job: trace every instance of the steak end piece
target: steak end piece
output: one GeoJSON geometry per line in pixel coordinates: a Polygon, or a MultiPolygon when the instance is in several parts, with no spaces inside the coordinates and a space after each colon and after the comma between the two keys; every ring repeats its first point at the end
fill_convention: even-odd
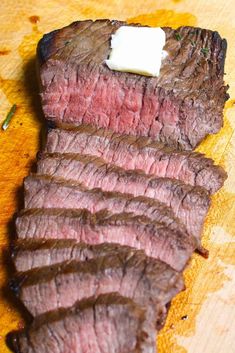
{"type": "Polygon", "coordinates": [[[156,333],[153,325],[147,320],[145,310],[128,298],[122,297],[115,293],[100,295],[98,298],[91,298],[78,302],[73,306],[67,309],[62,309],[37,317],[31,325],[23,331],[12,334],[11,339],[15,353],[37,353],[48,352],[48,346],[51,352],[56,353],[64,352],[69,353],[114,353],[118,352],[139,353],[156,353],[156,333]]]}
{"type": "Polygon", "coordinates": [[[45,35],[38,44],[38,53],[41,88],[41,94],[43,110],[46,118],[56,123],[64,123],[72,125],[88,124],[98,127],[109,129],[115,132],[141,136],[147,136],[177,148],[189,150],[194,148],[206,135],[218,132],[223,124],[223,111],[224,103],[228,98],[227,89],[223,80],[225,58],[227,45],[226,40],[221,38],[217,32],[199,28],[181,27],[176,30],[169,28],[163,28],[166,34],[166,44],[164,48],[168,53],[167,57],[163,60],[159,77],[148,77],[135,74],[110,70],[105,63],[110,53],[110,40],[113,33],[122,25],[128,25],[124,22],[104,20],[92,21],[88,20],[73,23],[69,26],[45,35]],[[177,34],[180,35],[181,40],[177,40],[177,34]]]}

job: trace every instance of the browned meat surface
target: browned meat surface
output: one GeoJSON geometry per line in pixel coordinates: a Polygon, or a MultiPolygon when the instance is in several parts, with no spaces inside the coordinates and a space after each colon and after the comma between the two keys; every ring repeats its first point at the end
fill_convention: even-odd
{"type": "Polygon", "coordinates": [[[228,96],[223,81],[224,65],[227,43],[217,32],[199,28],[183,27],[174,30],[170,28],[163,28],[166,34],[166,44],[164,49],[168,52],[168,56],[163,60],[159,77],[148,77],[129,73],[110,70],[105,64],[110,52],[110,42],[111,36],[124,22],[104,20],[88,21],[73,22],[70,26],[45,34],[39,43],[38,50],[42,105],[46,118],[58,123],[62,122],[73,125],[88,124],[98,127],[111,129],[115,132],[150,137],[156,140],[181,149],[192,149],[208,134],[218,132],[223,123],[223,107],[228,96]],[[182,39],[177,41],[177,35],[182,39]]]}

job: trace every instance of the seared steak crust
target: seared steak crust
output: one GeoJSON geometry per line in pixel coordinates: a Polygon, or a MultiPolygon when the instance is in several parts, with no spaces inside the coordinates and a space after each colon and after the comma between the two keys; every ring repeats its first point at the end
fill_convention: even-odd
{"type": "Polygon", "coordinates": [[[149,77],[110,70],[105,63],[110,53],[110,42],[111,36],[118,28],[126,23],[118,21],[98,20],[74,22],[69,26],[45,35],[38,44],[38,50],[42,104],[45,117],[57,123],[65,123],[75,125],[83,123],[110,129],[116,132],[142,136],[148,136],[167,144],[183,149],[192,149],[208,134],[218,132],[223,123],[223,111],[224,103],[228,97],[223,81],[224,65],[227,44],[225,39],[221,39],[218,33],[206,29],[187,27],[181,27],[176,30],[169,28],[163,28],[166,34],[166,45],[164,49],[169,53],[163,61],[159,77],[149,77]],[[177,34],[181,39],[177,41],[177,34]]]}

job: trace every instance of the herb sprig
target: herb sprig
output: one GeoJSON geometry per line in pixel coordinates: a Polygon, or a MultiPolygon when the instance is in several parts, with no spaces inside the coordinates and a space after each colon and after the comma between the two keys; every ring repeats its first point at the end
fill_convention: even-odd
{"type": "Polygon", "coordinates": [[[206,57],[207,53],[208,55],[209,49],[205,47],[206,48],[202,48],[201,51],[201,53],[205,55],[206,57]]]}
{"type": "Polygon", "coordinates": [[[7,115],[2,125],[2,129],[5,131],[8,127],[12,118],[14,115],[16,111],[17,106],[15,105],[17,104],[13,104],[13,105],[7,115]]]}
{"type": "Polygon", "coordinates": [[[195,46],[196,44],[196,42],[190,39],[190,42],[192,46],[195,46]]]}
{"type": "Polygon", "coordinates": [[[179,41],[183,38],[182,37],[179,33],[175,33],[175,37],[177,41],[179,41]]]}

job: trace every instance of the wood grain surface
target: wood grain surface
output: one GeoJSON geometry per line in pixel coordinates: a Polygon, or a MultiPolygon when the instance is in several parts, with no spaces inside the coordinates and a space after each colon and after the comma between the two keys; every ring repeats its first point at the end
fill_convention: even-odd
{"type": "Polygon", "coordinates": [[[234,1],[212,0],[181,0],[168,0],[164,1],[148,0],[129,1],[121,0],[85,0],[1,0],[0,8],[0,122],[3,121],[12,104],[17,104],[17,111],[8,129],[0,132],[0,198],[1,202],[0,223],[0,248],[1,252],[0,277],[1,290],[0,297],[0,353],[10,352],[5,343],[5,336],[9,331],[18,329],[24,325],[21,309],[6,288],[10,273],[10,265],[8,260],[7,249],[10,238],[14,237],[13,215],[22,205],[22,180],[34,166],[36,153],[40,147],[43,122],[40,106],[35,68],[35,51],[36,45],[42,34],[70,23],[75,20],[103,18],[120,19],[158,26],[165,25],[176,27],[182,25],[195,25],[219,31],[228,41],[228,51],[226,63],[226,81],[230,86],[230,99],[227,103],[224,113],[224,128],[217,135],[208,137],[198,149],[224,167],[228,173],[228,178],[223,189],[213,197],[212,205],[205,224],[203,242],[210,252],[210,258],[206,260],[195,254],[188,268],[185,272],[186,290],[177,296],[172,304],[166,325],[158,337],[158,348],[160,353],[235,353],[235,193],[235,117],[235,59],[235,10],[234,1]]]}

